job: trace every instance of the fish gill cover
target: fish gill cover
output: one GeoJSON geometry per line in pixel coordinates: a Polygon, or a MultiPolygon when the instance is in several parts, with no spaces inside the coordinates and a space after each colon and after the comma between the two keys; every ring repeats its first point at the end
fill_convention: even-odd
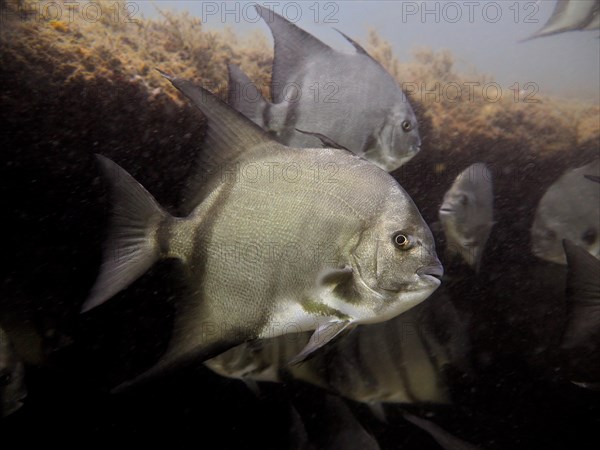
{"type": "MultiPolygon", "coordinates": [[[[202,145],[204,126],[199,114],[153,69],[158,67],[225,95],[227,84],[227,63],[237,64],[268,95],[272,57],[271,45],[263,33],[242,39],[232,31],[207,31],[197,17],[163,10],[155,20],[129,16],[126,1],[109,1],[108,11],[92,21],[82,15],[85,3],[55,1],[63,16],[33,0],[0,0],[0,147],[3,151],[0,175],[6,231],[2,252],[10,257],[3,274],[1,305],[18,316],[32,316],[37,323],[51,317],[51,329],[89,339],[93,343],[76,363],[89,368],[106,367],[110,383],[123,378],[122,371],[134,373],[164,351],[166,339],[156,341],[156,335],[169,335],[165,318],[172,318],[172,305],[155,306],[160,298],[172,299],[176,294],[166,281],[169,267],[161,266],[137,288],[138,297],[127,305],[109,305],[95,317],[80,317],[79,312],[97,273],[109,204],[93,155],[98,152],[118,161],[172,213],[176,211],[186,179],[202,145]]],[[[545,274],[541,286],[536,286],[527,270],[536,261],[527,251],[533,212],[544,191],[568,168],[582,166],[598,155],[600,106],[541,95],[533,86],[495,98],[494,88],[483,93],[483,86],[493,83],[493,76],[476,72],[459,73],[453,53],[417,47],[410,61],[399,61],[386,41],[373,30],[362,46],[398,80],[416,111],[423,140],[421,152],[394,174],[414,200],[428,223],[435,222],[443,195],[461,171],[477,160],[486,164],[494,176],[494,220],[498,223],[490,239],[481,274],[491,298],[481,299],[483,281],[472,287],[472,278],[446,283],[461,307],[472,301],[471,310],[477,320],[472,331],[480,354],[497,353],[499,361],[518,361],[517,368],[545,364],[537,350],[549,342],[546,331],[560,329],[561,296],[540,304],[536,295],[559,284],[545,274]],[[455,99],[453,85],[470,83],[474,90],[455,99]],[[502,277],[489,269],[502,266],[502,277]]],[[[540,403],[561,406],[562,397],[549,397],[537,389],[536,375],[553,369],[527,369],[524,376],[503,373],[498,363],[488,368],[479,404],[493,410],[503,431],[522,439],[520,449],[544,435],[543,444],[554,444],[545,432],[561,433],[563,415],[540,414],[540,403]],[[496,381],[504,403],[489,406],[486,395],[493,398],[496,381]],[[518,404],[521,396],[534,392],[531,404],[518,404]],[[515,417],[511,401],[522,411],[515,417]]],[[[175,429],[197,429],[196,416],[175,414],[173,419],[152,417],[142,409],[152,410],[152,398],[135,407],[130,403],[111,420],[128,430],[131,410],[142,414],[134,423],[164,429],[164,420],[175,429]]],[[[80,389],[68,399],[49,396],[50,404],[36,411],[53,425],[54,404],[86,406],[78,397],[97,399],[92,387],[72,376],[45,387],[50,392],[80,389]]],[[[206,405],[230,405],[242,398],[265,414],[265,407],[252,402],[248,394],[228,384],[229,390],[179,392],[187,397],[199,396],[206,405]]],[[[214,418],[226,418],[248,433],[254,423],[226,406],[214,418]]],[[[574,411],[565,411],[584,421],[588,410],[574,411]]],[[[228,427],[206,418],[215,429],[228,432],[228,427]]],[[[272,415],[271,428],[286,426],[272,415]]],[[[88,424],[87,429],[100,434],[99,428],[88,424]]],[[[91,420],[109,407],[105,403],[91,420]]],[[[569,405],[587,404],[579,399],[569,405]]]]}

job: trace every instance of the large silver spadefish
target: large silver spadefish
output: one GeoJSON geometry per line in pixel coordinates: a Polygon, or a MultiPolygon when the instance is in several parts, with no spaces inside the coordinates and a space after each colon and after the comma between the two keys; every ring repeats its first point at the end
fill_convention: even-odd
{"type": "Polygon", "coordinates": [[[188,294],[179,307],[172,339],[167,353],[150,374],[182,360],[203,360],[248,340],[316,329],[306,347],[295,360],[301,359],[353,325],[387,320],[422,302],[439,286],[442,269],[435,252],[431,233],[410,197],[387,172],[345,150],[320,148],[304,149],[286,147],[209,92],[186,81],[164,75],[207,116],[209,125],[205,150],[189,189],[187,204],[189,215],[183,218],[172,217],[161,208],[147,191],[124,170],[107,158],[98,157],[111,184],[115,204],[113,219],[101,272],[83,309],[87,310],[101,304],[135,280],[160,258],[178,258],[184,265],[189,287],[188,294]]]}
{"type": "Polygon", "coordinates": [[[259,13],[271,29],[274,39],[275,50],[272,75],[271,95],[273,103],[267,102],[254,87],[250,79],[236,66],[229,66],[229,103],[283,143],[295,147],[321,147],[321,141],[313,135],[304,133],[298,130],[319,134],[365,158],[387,171],[395,170],[415,156],[420,149],[420,139],[416,117],[407,98],[398,85],[397,81],[356,42],[344,35],[355,49],[350,53],[337,51],[270,10],[257,7],[259,13]]]}

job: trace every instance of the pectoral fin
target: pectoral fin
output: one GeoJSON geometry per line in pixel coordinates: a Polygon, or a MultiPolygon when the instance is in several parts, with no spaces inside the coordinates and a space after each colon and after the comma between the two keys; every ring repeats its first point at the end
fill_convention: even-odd
{"type": "Polygon", "coordinates": [[[243,378],[242,380],[248,389],[255,395],[257,399],[261,399],[261,391],[259,385],[257,381],[249,378],[243,378]]]}
{"type": "Polygon", "coordinates": [[[385,424],[388,424],[388,422],[383,403],[379,402],[373,402],[368,404],[368,406],[371,411],[376,418],[381,422],[385,424]]]}
{"type": "Polygon", "coordinates": [[[288,364],[291,365],[297,364],[305,359],[312,353],[320,348],[341,334],[342,332],[351,330],[353,327],[351,321],[338,321],[334,322],[328,322],[319,326],[312,335],[308,343],[300,353],[290,360],[288,364]]]}
{"type": "Polygon", "coordinates": [[[327,315],[335,317],[341,320],[346,320],[350,318],[342,312],[344,304],[350,303],[355,304],[360,301],[360,296],[357,292],[354,285],[354,270],[348,265],[342,268],[329,268],[322,270],[316,281],[316,289],[323,295],[328,296],[330,300],[329,305],[312,305],[311,310],[318,312],[322,315],[327,315]]]}
{"type": "Polygon", "coordinates": [[[324,148],[331,148],[344,150],[354,154],[353,152],[346,147],[336,142],[332,139],[320,133],[301,130],[302,129],[295,128],[295,130],[303,134],[309,135],[315,137],[320,140],[324,148]]]}
{"type": "Polygon", "coordinates": [[[353,274],[353,269],[348,265],[340,269],[336,268],[329,268],[322,270],[317,281],[317,286],[320,287],[330,285],[337,285],[345,282],[352,278],[353,274]]]}

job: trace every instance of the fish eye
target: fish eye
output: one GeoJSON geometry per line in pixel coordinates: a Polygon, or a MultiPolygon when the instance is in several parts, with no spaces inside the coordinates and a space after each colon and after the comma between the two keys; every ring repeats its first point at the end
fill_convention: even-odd
{"type": "Polygon", "coordinates": [[[413,128],[413,127],[412,123],[408,120],[404,120],[401,124],[401,126],[404,132],[410,132],[413,128]]]}
{"type": "Polygon", "coordinates": [[[597,231],[591,228],[584,232],[582,236],[582,241],[589,245],[591,245],[595,243],[597,236],[597,231]]]}
{"type": "Polygon", "coordinates": [[[411,241],[409,237],[405,234],[402,232],[397,232],[392,236],[392,240],[394,244],[398,249],[405,250],[409,249],[411,246],[411,241]]]}
{"type": "Polygon", "coordinates": [[[461,195],[459,199],[460,204],[466,206],[468,203],[468,197],[465,195],[461,195]]]}

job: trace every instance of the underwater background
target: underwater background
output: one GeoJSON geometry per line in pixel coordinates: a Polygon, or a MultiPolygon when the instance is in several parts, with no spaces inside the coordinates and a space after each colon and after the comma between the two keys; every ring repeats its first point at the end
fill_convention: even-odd
{"type": "MultiPolygon", "coordinates": [[[[14,345],[26,361],[27,400],[23,408],[0,422],[1,439],[12,437],[27,442],[75,443],[80,432],[93,441],[130,437],[140,444],[167,435],[173,447],[212,447],[210,441],[226,448],[293,448],[287,405],[288,398],[295,398],[301,413],[329,433],[337,424],[319,415],[320,389],[291,380],[284,385],[263,383],[259,397],[238,381],[220,377],[201,365],[130,392],[111,396],[109,388],[149,367],[166,349],[179,290],[176,263],[161,261],[117,298],[90,314],[79,313],[97,274],[111,205],[94,156],[96,152],[115,160],[153,193],[158,202],[175,215],[187,177],[201,147],[205,124],[201,115],[153,69],[160,67],[224,95],[227,89],[227,62],[239,65],[268,94],[273,52],[267,33],[237,34],[235,27],[207,30],[196,15],[163,9],[149,18],[131,14],[130,2],[101,2],[103,14],[92,22],[82,9],[62,1],[52,2],[65,11],[61,17],[37,1],[1,1],[0,60],[0,131],[4,261],[0,297],[0,325],[15,336],[14,345]]],[[[435,50],[410,43],[412,56],[402,60],[374,26],[360,44],[400,82],[415,81],[408,98],[416,112],[423,141],[420,153],[392,174],[414,200],[428,225],[435,222],[442,199],[458,174],[474,162],[485,162],[494,175],[494,226],[478,273],[438,251],[448,276],[441,289],[459,311],[468,317],[474,372],[472,378],[457,377],[451,384],[452,404],[430,408],[419,405],[405,406],[413,412],[426,412],[448,431],[482,448],[517,449],[597,448],[599,443],[600,395],[569,383],[561,369],[559,348],[566,308],[564,298],[566,267],[540,260],[530,253],[530,231],[536,206],[547,189],[565,170],[588,164],[599,156],[600,124],[599,85],[587,99],[546,94],[543,88],[532,97],[503,85],[504,95],[492,102],[482,87],[495,81],[493,75],[460,68],[451,50],[435,50]],[[428,86],[475,83],[473,95],[450,100],[445,96],[426,95],[428,86]]],[[[402,410],[389,407],[386,423],[372,416],[365,405],[350,402],[352,410],[383,448],[440,448],[430,436],[402,420],[402,410]]],[[[342,22],[332,25],[351,35],[342,22]]],[[[507,41],[524,38],[508,34],[507,41]]]]}

